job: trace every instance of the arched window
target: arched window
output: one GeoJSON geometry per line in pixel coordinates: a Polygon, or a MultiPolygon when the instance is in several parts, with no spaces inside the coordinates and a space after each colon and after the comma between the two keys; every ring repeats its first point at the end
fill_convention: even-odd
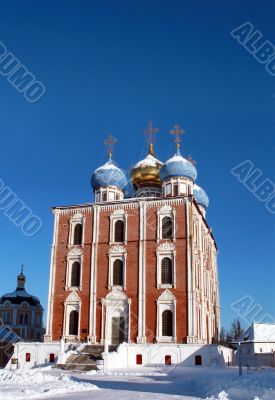
{"type": "Polygon", "coordinates": [[[172,219],[169,217],[164,217],[162,220],[162,239],[172,239],[173,227],[172,219]]]}
{"type": "Polygon", "coordinates": [[[173,313],[169,310],[165,310],[162,315],[162,336],[173,336],[173,313]]]}
{"type": "Polygon", "coordinates": [[[80,224],[76,224],[74,230],[74,245],[80,245],[82,242],[82,225],[80,224]]]}
{"type": "Polygon", "coordinates": [[[71,311],[69,319],[69,335],[77,336],[78,334],[78,327],[79,315],[77,311],[76,310],[72,310],[74,311],[71,311]]]}
{"type": "Polygon", "coordinates": [[[124,222],[120,220],[117,220],[115,224],[115,230],[114,241],[117,242],[123,242],[124,240],[124,222]]]}
{"type": "Polygon", "coordinates": [[[123,261],[118,259],[114,261],[113,268],[113,285],[116,285],[123,286],[123,261]]]}
{"type": "Polygon", "coordinates": [[[80,286],[80,263],[76,261],[76,262],[73,263],[71,271],[71,286],[78,287],[80,286]]]}
{"type": "Polygon", "coordinates": [[[21,314],[19,316],[19,324],[23,324],[24,322],[24,316],[25,315],[21,314]]]}
{"type": "Polygon", "coordinates": [[[27,314],[25,314],[24,319],[24,323],[25,325],[29,324],[29,315],[27,314]]]}
{"type": "Polygon", "coordinates": [[[172,284],[172,261],[170,258],[166,257],[162,259],[161,266],[161,283],[164,284],[172,284]]]}

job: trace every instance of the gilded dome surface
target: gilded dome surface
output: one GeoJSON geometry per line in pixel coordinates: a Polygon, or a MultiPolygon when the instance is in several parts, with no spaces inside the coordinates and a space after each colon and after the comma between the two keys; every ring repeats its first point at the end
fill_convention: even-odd
{"type": "Polygon", "coordinates": [[[155,186],[159,187],[161,185],[159,173],[163,163],[156,158],[155,158],[153,154],[149,153],[146,158],[138,162],[131,171],[131,175],[132,181],[135,187],[139,188],[147,186],[155,186]]]}

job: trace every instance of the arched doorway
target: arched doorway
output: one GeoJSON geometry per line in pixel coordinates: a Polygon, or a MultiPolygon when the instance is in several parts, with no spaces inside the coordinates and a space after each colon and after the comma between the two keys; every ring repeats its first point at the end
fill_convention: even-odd
{"type": "Polygon", "coordinates": [[[78,329],[79,315],[77,311],[76,310],[72,310],[74,311],[71,311],[69,319],[69,335],[73,336],[77,336],[78,334],[78,329]]]}
{"type": "Polygon", "coordinates": [[[125,329],[126,325],[125,321],[126,322],[124,317],[112,317],[112,339],[111,341],[113,345],[117,345],[126,341],[126,331],[125,329]]]}

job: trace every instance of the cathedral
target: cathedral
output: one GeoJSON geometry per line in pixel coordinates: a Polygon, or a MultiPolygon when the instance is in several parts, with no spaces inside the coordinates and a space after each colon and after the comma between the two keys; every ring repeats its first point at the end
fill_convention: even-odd
{"type": "Polygon", "coordinates": [[[182,130],[177,124],[170,132],[175,138],[176,147],[175,154],[162,163],[154,153],[153,136],[156,131],[150,122],[147,130],[149,145],[148,156],[134,164],[129,180],[113,159],[112,145],[115,141],[111,135],[107,141],[109,148],[106,163],[95,170],[91,177],[91,185],[94,195],[94,203],[53,207],[54,227],[51,257],[47,323],[45,342],[57,342],[62,338],[67,342],[117,345],[123,343],[156,345],[187,344],[206,345],[219,341],[220,317],[219,292],[217,265],[217,244],[206,219],[209,202],[207,194],[197,183],[197,171],[193,160],[183,157],[180,147],[182,130]]]}

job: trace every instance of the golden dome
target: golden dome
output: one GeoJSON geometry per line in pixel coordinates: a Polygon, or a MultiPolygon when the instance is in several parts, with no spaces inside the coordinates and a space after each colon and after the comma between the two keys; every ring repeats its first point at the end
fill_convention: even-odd
{"type": "Polygon", "coordinates": [[[159,187],[161,186],[159,173],[163,163],[154,157],[153,148],[152,143],[150,145],[149,153],[145,159],[138,162],[134,167],[131,172],[131,178],[133,183],[136,188],[139,188],[149,186],[159,187]]]}

